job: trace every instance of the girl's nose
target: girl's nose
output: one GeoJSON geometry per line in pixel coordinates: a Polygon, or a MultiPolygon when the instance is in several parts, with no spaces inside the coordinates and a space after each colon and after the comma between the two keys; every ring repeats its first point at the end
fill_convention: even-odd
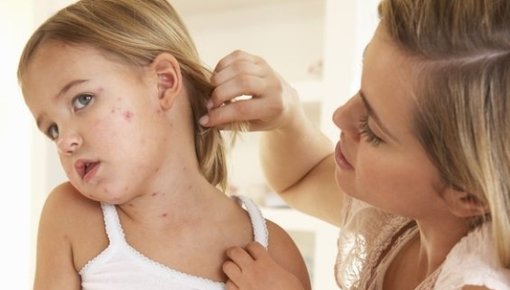
{"type": "Polygon", "coordinates": [[[336,109],[333,115],[333,121],[337,127],[341,130],[343,134],[354,140],[359,141],[360,137],[360,128],[359,130],[360,123],[364,117],[364,107],[361,100],[354,95],[348,102],[336,109]]]}
{"type": "Polygon", "coordinates": [[[74,132],[67,132],[69,133],[61,134],[61,135],[58,140],[57,143],[59,154],[66,155],[71,155],[82,146],[82,139],[78,133],[74,132]]]}

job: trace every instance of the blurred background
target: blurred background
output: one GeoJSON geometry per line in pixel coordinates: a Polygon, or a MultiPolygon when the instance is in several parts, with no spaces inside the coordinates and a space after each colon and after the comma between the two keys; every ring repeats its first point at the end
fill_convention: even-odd
{"type": "MultiPolygon", "coordinates": [[[[358,90],[362,53],[377,24],[377,0],[171,0],[188,27],[205,65],[212,69],[221,58],[236,49],[241,49],[262,57],[297,89],[309,118],[334,141],[338,138],[338,132],[331,122],[332,111],[358,90]]],[[[3,187],[0,215],[0,279],[3,289],[31,289],[34,269],[37,223],[41,208],[48,192],[55,186],[65,180],[53,145],[38,132],[30,114],[24,103],[16,78],[17,63],[25,42],[40,23],[57,11],[75,1],[65,0],[0,0],[0,157],[3,165],[0,170],[0,181],[3,187]]],[[[338,229],[330,225],[287,208],[265,184],[258,160],[258,133],[248,133],[231,150],[229,157],[231,193],[247,195],[257,201],[266,216],[286,228],[297,242],[305,258],[311,273],[314,289],[336,290],[333,273],[338,229]]]]}

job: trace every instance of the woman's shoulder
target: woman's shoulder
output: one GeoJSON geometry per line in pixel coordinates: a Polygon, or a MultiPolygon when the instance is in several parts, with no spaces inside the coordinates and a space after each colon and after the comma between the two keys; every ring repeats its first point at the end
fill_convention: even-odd
{"type": "Polygon", "coordinates": [[[495,289],[510,290],[510,269],[504,268],[500,263],[495,248],[491,228],[491,223],[488,222],[475,229],[458,242],[451,250],[442,266],[441,271],[436,282],[436,289],[441,289],[442,285],[453,285],[460,289],[464,285],[485,286],[491,289],[495,289]]]}

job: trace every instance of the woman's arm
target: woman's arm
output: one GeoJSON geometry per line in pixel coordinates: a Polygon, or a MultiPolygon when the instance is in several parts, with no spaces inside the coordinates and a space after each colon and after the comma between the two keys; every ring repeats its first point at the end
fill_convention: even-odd
{"type": "Polygon", "coordinates": [[[296,105],[289,115],[288,122],[276,130],[264,132],[260,146],[262,165],[267,181],[276,192],[291,206],[301,211],[319,218],[335,225],[339,225],[342,205],[342,194],[335,181],[335,163],[333,155],[333,149],[330,140],[311,124],[304,114],[301,106],[296,105]]]}
{"type": "Polygon", "coordinates": [[[268,183],[290,206],[329,222],[338,225],[340,220],[342,204],[342,194],[335,181],[335,165],[333,155],[333,147],[329,139],[310,123],[305,115],[296,91],[261,58],[241,51],[236,51],[222,59],[215,69],[212,79],[215,88],[212,95],[209,114],[203,120],[203,125],[225,127],[234,122],[245,121],[248,125],[249,130],[257,130],[264,131],[260,147],[262,164],[268,183]],[[252,98],[239,100],[237,97],[247,95],[252,98]]]}

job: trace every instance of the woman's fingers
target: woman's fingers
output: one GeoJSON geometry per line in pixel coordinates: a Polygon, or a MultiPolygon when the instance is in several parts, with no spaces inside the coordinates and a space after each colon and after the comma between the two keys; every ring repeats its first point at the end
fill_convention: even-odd
{"type": "Polygon", "coordinates": [[[226,290],[239,290],[239,289],[235,283],[231,280],[229,278],[225,284],[226,290]]]}
{"type": "Polygon", "coordinates": [[[274,120],[276,116],[280,115],[284,108],[279,104],[270,104],[264,100],[254,99],[250,99],[248,100],[238,100],[223,106],[210,110],[209,113],[200,120],[202,126],[213,127],[218,127],[228,129],[229,125],[236,122],[247,122],[248,130],[251,131],[266,130],[276,126],[274,120]]]}
{"type": "Polygon", "coordinates": [[[211,109],[216,108],[220,106],[241,96],[247,96],[252,97],[257,95],[264,91],[266,85],[265,81],[261,78],[256,76],[245,74],[241,74],[243,75],[238,75],[231,79],[215,87],[213,91],[211,96],[211,100],[213,103],[211,109]]]}
{"type": "Polygon", "coordinates": [[[269,254],[266,249],[260,243],[256,242],[250,242],[245,248],[245,249],[250,255],[254,260],[257,260],[264,257],[268,256],[269,254]]]}
{"type": "Polygon", "coordinates": [[[249,131],[274,129],[283,124],[289,115],[288,111],[292,110],[299,102],[296,92],[261,58],[242,51],[235,51],[222,59],[218,64],[211,79],[214,88],[207,106],[209,111],[207,115],[201,117],[200,122],[202,126],[210,127],[227,128],[238,122],[246,122],[249,131]]]}
{"type": "Polygon", "coordinates": [[[228,249],[227,249],[226,253],[227,257],[239,267],[239,268],[241,272],[244,267],[251,265],[254,261],[253,257],[245,250],[243,248],[239,247],[233,247],[228,249]]]}
{"type": "Polygon", "coordinates": [[[265,62],[262,58],[240,50],[235,50],[220,60],[216,66],[213,72],[217,73],[228,67],[234,63],[234,62],[242,60],[247,61],[254,63],[261,63],[261,62],[265,63],[265,62]]]}

